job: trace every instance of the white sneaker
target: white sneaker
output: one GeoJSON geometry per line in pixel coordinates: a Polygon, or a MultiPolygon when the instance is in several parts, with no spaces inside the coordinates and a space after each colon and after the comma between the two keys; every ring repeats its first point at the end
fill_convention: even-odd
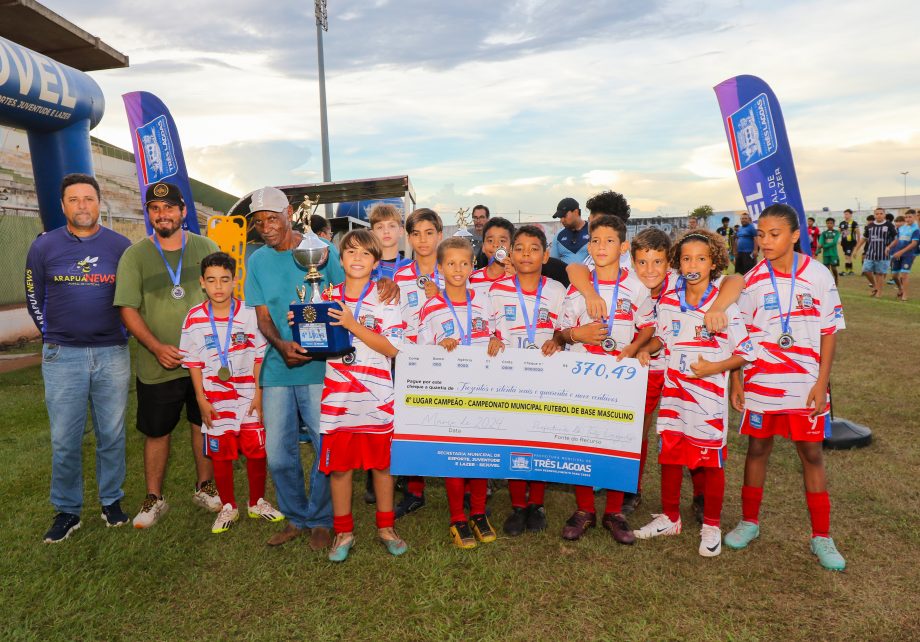
{"type": "Polygon", "coordinates": [[[704,524],[701,529],[701,540],[699,548],[699,555],[706,557],[713,557],[717,556],[721,553],[722,541],[722,533],[719,527],[704,524]]]}
{"type": "Polygon", "coordinates": [[[637,530],[632,531],[637,539],[648,539],[659,536],[668,535],[677,535],[681,533],[682,527],[682,523],[680,517],[676,522],[672,522],[665,514],[652,514],[653,520],[649,523],[637,530]]]}
{"type": "Polygon", "coordinates": [[[140,510],[133,520],[133,524],[134,528],[141,529],[148,528],[154,525],[168,510],[169,506],[162,497],[158,498],[155,494],[148,494],[144,500],[140,510]]]}
{"type": "Polygon", "coordinates": [[[199,506],[211,512],[217,512],[221,511],[223,505],[220,499],[219,494],[213,481],[209,480],[202,483],[200,488],[193,494],[193,502],[199,506]]]}
{"type": "Polygon", "coordinates": [[[211,530],[212,533],[217,534],[223,533],[229,530],[234,522],[238,521],[239,517],[239,513],[238,510],[229,504],[224,504],[213,524],[211,530]]]}
{"type": "Polygon", "coordinates": [[[270,522],[279,522],[284,520],[284,515],[263,498],[260,498],[255,506],[248,506],[248,517],[255,519],[263,519],[270,522]]]}

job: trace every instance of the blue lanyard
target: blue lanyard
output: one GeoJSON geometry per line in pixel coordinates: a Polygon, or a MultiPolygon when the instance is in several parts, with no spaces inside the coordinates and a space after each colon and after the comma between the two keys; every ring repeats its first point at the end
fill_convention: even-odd
{"type": "MultiPolygon", "coordinates": [[[[435,264],[433,275],[433,279],[436,286],[440,289],[441,286],[439,281],[440,277],[438,270],[437,264],[435,264]]],[[[413,261],[414,265],[414,269],[417,277],[423,275],[420,270],[417,260],[413,261]]]]}
{"type": "MultiPolygon", "coordinates": [[[[618,307],[618,294],[620,283],[622,268],[618,268],[613,296],[611,302],[608,312],[607,332],[608,336],[612,336],[613,327],[618,307]]],[[[592,273],[593,281],[593,286],[597,294],[600,295],[599,288],[598,278],[596,270],[592,273]]]]}
{"type": "Polygon", "coordinates": [[[658,313],[658,309],[662,298],[667,289],[669,280],[669,273],[666,273],[664,280],[661,285],[661,288],[655,302],[654,307],[654,312],[657,318],[658,313]]]}
{"type": "MultiPolygon", "coordinates": [[[[363,301],[368,293],[373,282],[374,281],[369,281],[364,287],[357,301],[353,315],[356,321],[358,321],[363,301]]],[[[341,291],[342,293],[341,300],[343,305],[347,305],[345,294],[345,285],[343,282],[341,291]]],[[[349,332],[348,336],[349,340],[349,346],[353,345],[353,334],[349,332]]]]}
{"type": "Polygon", "coordinates": [[[698,311],[700,308],[710,295],[713,289],[713,283],[710,281],[700,300],[698,305],[694,306],[686,302],[686,280],[682,275],[676,282],[675,287],[679,300],[681,312],[694,311],[698,311]]]}
{"type": "Polygon", "coordinates": [[[207,302],[208,315],[214,338],[221,366],[225,368],[229,367],[229,352],[231,341],[234,316],[234,310],[236,302],[231,296],[230,312],[228,318],[226,335],[224,345],[221,344],[213,314],[213,308],[211,304],[207,302]]]}
{"type": "Polygon", "coordinates": [[[790,320],[795,292],[795,287],[798,258],[798,253],[794,253],[790,290],[789,304],[787,312],[784,317],[780,302],[780,298],[773,268],[771,263],[768,259],[766,262],[771,281],[772,286],[777,298],[777,306],[779,311],[782,334],[790,334],[790,320]]]}
{"type": "Polygon", "coordinates": [[[164,263],[174,287],[179,286],[181,279],[182,266],[186,244],[186,239],[185,230],[180,231],[182,243],[181,252],[177,268],[174,272],[166,258],[159,241],[158,235],[154,233],[154,244],[164,263]]]}
{"type": "Polygon", "coordinates": [[[460,321],[450,297],[445,292],[444,299],[454,318],[457,324],[457,331],[460,338],[460,344],[468,346],[471,344],[472,327],[472,311],[470,291],[467,288],[466,293],[467,327],[466,335],[464,333],[460,321]]]}
{"type": "Polygon", "coordinates": [[[392,269],[388,268],[385,271],[382,265],[383,261],[379,262],[378,266],[374,272],[374,280],[378,280],[382,278],[386,278],[393,280],[396,271],[407,265],[410,261],[397,256],[397,257],[392,264],[392,269]]]}
{"type": "Polygon", "coordinates": [[[519,278],[515,275],[514,282],[524,321],[528,341],[530,345],[535,345],[535,336],[539,313],[539,309],[544,281],[544,277],[540,277],[533,310],[533,322],[528,316],[525,301],[520,283],[519,278]]]}

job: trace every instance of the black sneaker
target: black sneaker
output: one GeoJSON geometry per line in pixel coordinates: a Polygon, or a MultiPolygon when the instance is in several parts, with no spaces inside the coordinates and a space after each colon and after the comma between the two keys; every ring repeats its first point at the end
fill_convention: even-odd
{"type": "Polygon", "coordinates": [[[621,512],[625,515],[628,515],[634,513],[641,503],[641,493],[624,493],[624,498],[621,512]]]}
{"type": "Polygon", "coordinates": [[[693,497],[692,503],[692,507],[694,514],[697,523],[702,524],[704,516],[704,495],[698,495],[693,497]]]}
{"type": "Polygon", "coordinates": [[[404,495],[402,500],[395,506],[395,518],[398,519],[404,516],[417,511],[424,507],[426,502],[424,496],[424,495],[419,496],[407,492],[404,495]]]}
{"type": "Polygon", "coordinates": [[[365,504],[376,504],[376,499],[375,490],[373,482],[373,473],[369,469],[366,473],[366,480],[364,498],[365,504]]]}
{"type": "Polygon", "coordinates": [[[526,525],[527,531],[533,533],[542,531],[546,529],[547,525],[545,510],[543,505],[531,504],[527,506],[527,512],[526,525]]]}
{"type": "Polygon", "coordinates": [[[77,515],[63,512],[55,515],[53,523],[50,529],[45,533],[44,540],[45,543],[57,543],[66,539],[76,530],[80,528],[81,524],[80,517],[77,515]]]}
{"type": "Polygon", "coordinates": [[[519,507],[512,507],[512,512],[505,521],[503,525],[503,530],[508,536],[515,537],[522,535],[525,529],[527,520],[527,509],[519,507]]]}
{"type": "Polygon", "coordinates": [[[120,505],[120,501],[117,500],[108,506],[103,506],[101,517],[106,523],[106,527],[118,527],[128,523],[130,520],[129,516],[125,514],[120,505]]]}

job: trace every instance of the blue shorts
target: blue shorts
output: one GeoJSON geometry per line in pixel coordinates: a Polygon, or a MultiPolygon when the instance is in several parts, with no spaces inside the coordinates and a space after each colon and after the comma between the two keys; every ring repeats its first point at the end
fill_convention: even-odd
{"type": "Polygon", "coordinates": [[[889,270],[890,260],[886,259],[882,260],[864,260],[863,263],[862,272],[864,273],[887,274],[889,270]]]}
{"type": "Polygon", "coordinates": [[[892,273],[901,273],[905,274],[911,272],[912,264],[916,256],[916,254],[912,251],[907,252],[899,258],[895,258],[890,261],[892,273]]]}

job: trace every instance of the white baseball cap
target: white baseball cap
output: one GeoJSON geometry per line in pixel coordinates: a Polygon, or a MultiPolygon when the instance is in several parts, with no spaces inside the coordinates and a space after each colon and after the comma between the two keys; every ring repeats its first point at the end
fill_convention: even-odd
{"type": "Polygon", "coordinates": [[[251,196],[250,206],[249,210],[251,214],[260,211],[284,212],[290,205],[286,196],[282,191],[274,187],[266,186],[253,192],[251,196]]]}

